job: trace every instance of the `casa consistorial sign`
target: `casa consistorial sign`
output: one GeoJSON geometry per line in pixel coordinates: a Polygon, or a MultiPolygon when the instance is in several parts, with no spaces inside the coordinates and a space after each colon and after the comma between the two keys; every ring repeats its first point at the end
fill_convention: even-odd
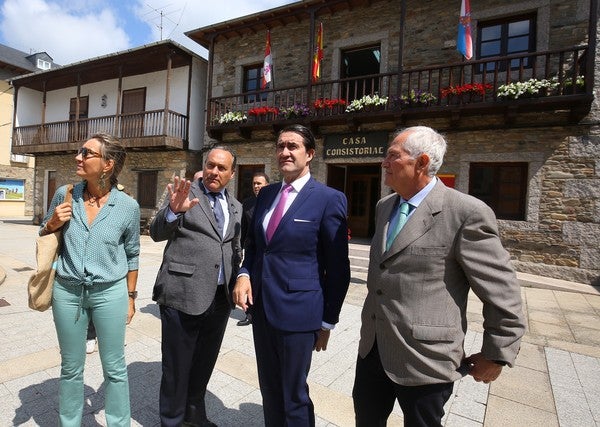
{"type": "Polygon", "coordinates": [[[350,134],[334,134],[325,136],[324,159],[333,158],[361,158],[384,157],[387,148],[389,135],[388,132],[359,132],[350,134]]]}

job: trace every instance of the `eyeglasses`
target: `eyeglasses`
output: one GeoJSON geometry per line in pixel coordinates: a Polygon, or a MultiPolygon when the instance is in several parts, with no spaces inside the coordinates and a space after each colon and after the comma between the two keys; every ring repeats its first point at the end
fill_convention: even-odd
{"type": "Polygon", "coordinates": [[[103,156],[99,153],[94,151],[86,147],[81,147],[77,152],[78,155],[82,154],[82,159],[88,159],[96,157],[101,157],[103,156]]]}

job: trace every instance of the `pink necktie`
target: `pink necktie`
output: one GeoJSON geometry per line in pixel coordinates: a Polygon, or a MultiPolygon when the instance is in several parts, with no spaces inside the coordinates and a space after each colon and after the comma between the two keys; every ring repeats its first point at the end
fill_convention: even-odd
{"type": "Polygon", "coordinates": [[[289,193],[293,188],[291,185],[287,184],[283,186],[281,195],[279,200],[275,208],[267,226],[266,235],[267,242],[269,242],[278,226],[283,214],[287,198],[289,193]]]}

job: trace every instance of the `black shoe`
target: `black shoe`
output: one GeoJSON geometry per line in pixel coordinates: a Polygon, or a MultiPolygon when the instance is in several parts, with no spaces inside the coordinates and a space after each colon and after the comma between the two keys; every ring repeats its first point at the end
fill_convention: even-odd
{"type": "Polygon", "coordinates": [[[246,317],[246,318],[237,322],[237,325],[240,326],[246,326],[251,324],[251,319],[250,317],[246,317]]]}

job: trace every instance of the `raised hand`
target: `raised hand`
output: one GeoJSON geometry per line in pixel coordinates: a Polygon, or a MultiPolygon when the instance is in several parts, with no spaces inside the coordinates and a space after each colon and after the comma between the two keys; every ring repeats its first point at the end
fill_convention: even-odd
{"type": "Polygon", "coordinates": [[[169,198],[169,207],[173,213],[179,213],[187,211],[199,203],[199,198],[189,199],[189,190],[191,185],[191,181],[186,179],[175,176],[172,184],[168,184],[169,198]]]}

